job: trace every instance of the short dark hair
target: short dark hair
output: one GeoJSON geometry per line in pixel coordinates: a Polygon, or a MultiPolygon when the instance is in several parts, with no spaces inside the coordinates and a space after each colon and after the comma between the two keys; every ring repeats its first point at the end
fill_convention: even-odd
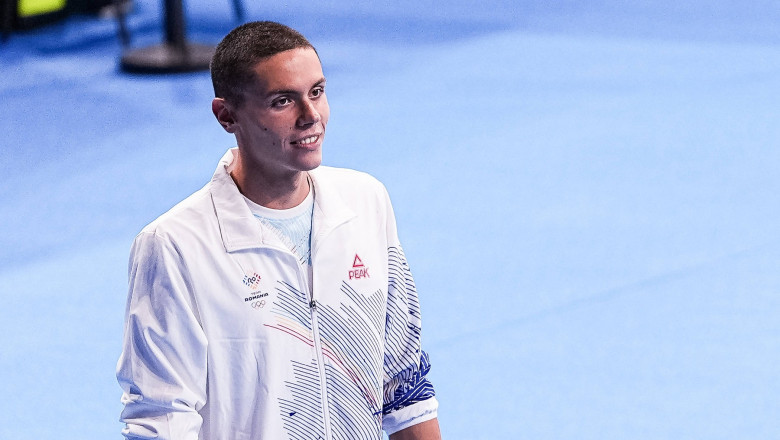
{"type": "Polygon", "coordinates": [[[300,48],[314,48],[310,42],[299,32],[285,25],[270,21],[255,21],[238,26],[225,36],[216,49],[210,64],[210,70],[215,96],[226,100],[234,105],[239,106],[243,105],[243,91],[255,81],[254,67],[261,60],[285,51],[300,48]]]}

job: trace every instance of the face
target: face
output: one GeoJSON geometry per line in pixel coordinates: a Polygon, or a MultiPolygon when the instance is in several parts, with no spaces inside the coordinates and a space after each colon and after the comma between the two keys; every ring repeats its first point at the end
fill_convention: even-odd
{"type": "Polygon", "coordinates": [[[311,47],[285,51],[262,60],[254,68],[256,76],[255,84],[244,91],[244,103],[236,108],[223,101],[217,105],[217,98],[213,107],[216,117],[227,131],[236,135],[243,171],[247,176],[257,171],[267,177],[279,177],[313,169],[320,165],[322,144],[329,115],[329,108],[325,92],[325,80],[318,56],[311,47]]]}

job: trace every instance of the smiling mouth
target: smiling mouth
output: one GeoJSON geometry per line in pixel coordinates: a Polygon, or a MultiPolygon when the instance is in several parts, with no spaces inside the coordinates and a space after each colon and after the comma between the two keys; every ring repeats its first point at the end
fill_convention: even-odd
{"type": "Polygon", "coordinates": [[[292,144],[304,146],[310,145],[315,143],[319,140],[320,136],[321,135],[313,135],[297,141],[291,142],[292,144]]]}

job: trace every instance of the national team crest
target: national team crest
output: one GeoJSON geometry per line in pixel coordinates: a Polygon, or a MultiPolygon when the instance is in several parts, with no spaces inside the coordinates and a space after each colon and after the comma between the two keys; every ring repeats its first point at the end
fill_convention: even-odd
{"type": "Polygon", "coordinates": [[[243,279],[243,283],[251,289],[253,289],[253,290],[257,288],[261,279],[260,275],[255,272],[251,275],[245,275],[243,279]]]}

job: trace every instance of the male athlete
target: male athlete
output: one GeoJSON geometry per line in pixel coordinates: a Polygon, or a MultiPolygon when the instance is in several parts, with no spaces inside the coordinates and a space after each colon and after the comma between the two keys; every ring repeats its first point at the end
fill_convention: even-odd
{"type": "Polygon", "coordinates": [[[377,180],[361,172],[319,166],[329,112],[322,67],[313,46],[298,32],[275,22],[251,22],[235,29],[218,45],[210,67],[216,96],[211,109],[224,130],[236,136],[237,147],[227,151],[207,185],[143,229],[134,242],[130,256],[128,297],[123,351],[116,373],[123,390],[123,434],[130,439],[165,439],[178,440],[381,439],[383,429],[394,440],[440,438],[434,389],[425,376],[431,366],[420,346],[420,310],[414,283],[398,239],[394,215],[386,190],[377,180]]]}

